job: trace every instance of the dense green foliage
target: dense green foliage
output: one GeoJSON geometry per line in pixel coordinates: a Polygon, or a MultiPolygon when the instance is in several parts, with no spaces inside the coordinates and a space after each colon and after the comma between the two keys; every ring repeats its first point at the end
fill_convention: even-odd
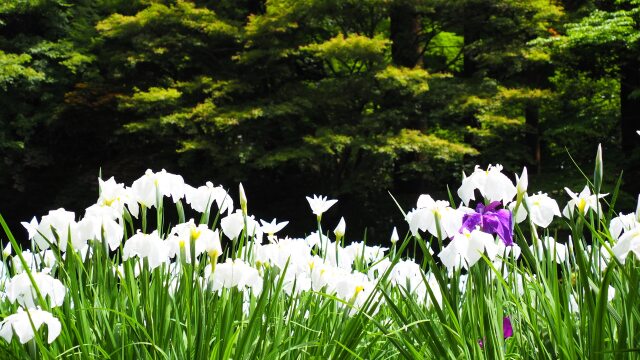
{"type": "MultiPolygon", "coordinates": [[[[547,191],[559,190],[559,181],[576,171],[566,151],[585,166],[595,143],[601,142],[612,159],[610,171],[637,172],[639,160],[637,130],[640,111],[639,27],[640,5],[637,1],[455,0],[298,0],[130,1],[115,0],[35,1],[4,0],[0,6],[0,164],[0,205],[12,224],[56,205],[79,210],[89,197],[98,172],[128,180],[148,167],[179,172],[194,183],[211,178],[228,186],[240,180],[256,195],[257,212],[268,209],[280,217],[300,220],[290,205],[307,194],[320,192],[342,197],[344,214],[360,213],[353,227],[374,226],[386,235],[390,219],[378,214],[391,214],[395,206],[385,193],[389,189],[402,203],[419,192],[446,193],[444,184],[460,178],[459,167],[500,162],[508,169],[528,164],[534,181],[547,191]]],[[[630,173],[623,187],[621,205],[630,204],[639,187],[630,173]]]]}

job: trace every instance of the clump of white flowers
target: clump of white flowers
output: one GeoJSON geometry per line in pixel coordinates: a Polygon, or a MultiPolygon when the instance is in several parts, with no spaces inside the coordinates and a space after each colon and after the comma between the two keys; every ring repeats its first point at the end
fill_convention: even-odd
{"type": "MultiPolygon", "coordinates": [[[[333,301],[350,316],[360,309],[375,312],[385,303],[379,289],[389,288],[428,307],[441,305],[444,299],[440,275],[411,259],[399,259],[403,243],[395,226],[387,243],[391,246],[370,245],[363,241],[344,242],[347,225],[342,216],[333,231],[322,232],[321,217],[338,201],[315,195],[306,198],[319,227],[299,238],[280,235],[289,221],[259,220],[248,212],[246,193],[240,184],[240,208],[234,208],[234,201],[225,189],[210,182],[198,187],[186,184],[181,176],[162,171],[147,170],[131,187],[116,182],[114,178],[99,181],[100,194],[97,202],[86,209],[82,218],[77,218],[75,213],[60,209],[23,223],[34,246],[13,256],[10,246],[4,253],[0,270],[2,297],[19,309],[0,323],[0,336],[9,342],[15,334],[23,344],[34,338],[43,324],[47,325],[48,343],[53,342],[62,330],[60,321],[44,309],[62,307],[70,297],[63,281],[67,275],[62,267],[70,255],[79,261],[90,263],[95,252],[112,261],[106,270],[119,285],[163,275],[168,296],[185,296],[183,280],[188,279],[211,297],[241,291],[243,311],[248,314],[255,305],[255,298],[274,289],[268,281],[280,282],[282,291],[286,296],[321,295],[333,301]],[[179,223],[156,229],[146,229],[147,209],[157,209],[158,224],[162,224],[165,196],[173,202],[181,215],[179,223]],[[195,217],[185,222],[183,203],[188,204],[195,217]],[[216,214],[213,224],[209,219],[209,212],[216,214]],[[261,242],[266,233],[268,242],[261,242]]],[[[570,198],[562,213],[557,202],[545,193],[527,194],[529,184],[526,168],[513,181],[502,172],[502,165],[490,165],[486,170],[476,167],[472,174],[464,177],[457,193],[461,203],[434,199],[428,194],[419,195],[415,207],[407,213],[405,233],[424,240],[424,255],[443,268],[442,277],[455,277],[459,283],[446,286],[464,292],[473,277],[461,273],[469,270],[484,259],[496,270],[489,278],[512,277],[518,281],[517,293],[523,293],[525,284],[536,277],[511,271],[509,266],[520,257],[522,250],[540,260],[551,259],[559,264],[571,262],[572,246],[557,242],[546,230],[557,217],[575,218],[576,214],[602,213],[599,199],[607,194],[592,194],[587,186],[578,195],[566,188],[570,198]],[[515,243],[514,227],[527,219],[534,244],[515,243]],[[440,247],[431,246],[436,240],[440,247]]],[[[600,261],[606,265],[613,255],[623,264],[631,252],[640,258],[640,199],[636,214],[619,215],[610,222],[611,253],[603,246],[598,248],[600,261]]]]}
{"type": "Polygon", "coordinates": [[[123,260],[135,257],[146,260],[148,262],[150,269],[154,269],[164,263],[168,263],[170,260],[171,251],[170,253],[169,243],[160,238],[157,231],[150,234],[146,234],[139,232],[132,236],[125,244],[123,250],[123,260]]]}
{"type": "Polygon", "coordinates": [[[34,330],[40,329],[44,323],[47,325],[48,332],[47,341],[50,345],[60,334],[61,330],[61,322],[49,312],[36,308],[24,309],[20,308],[17,313],[7,316],[0,324],[0,337],[10,343],[14,333],[18,338],[20,343],[24,344],[33,339],[35,335],[34,330]]]}
{"type": "Polygon", "coordinates": [[[38,303],[38,291],[43,298],[49,300],[49,306],[52,307],[62,306],[67,290],[60,280],[54,278],[49,274],[41,272],[34,272],[30,274],[24,272],[14,276],[8,281],[5,288],[5,292],[7,299],[13,303],[17,303],[26,308],[35,308],[38,303]]]}

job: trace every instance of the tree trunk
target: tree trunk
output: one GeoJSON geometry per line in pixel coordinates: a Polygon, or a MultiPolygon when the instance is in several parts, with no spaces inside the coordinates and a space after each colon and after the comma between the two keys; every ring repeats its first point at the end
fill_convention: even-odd
{"type": "Polygon", "coordinates": [[[621,64],[620,83],[620,105],[621,117],[620,121],[621,135],[621,142],[622,148],[625,153],[629,153],[638,147],[640,139],[636,131],[640,129],[640,95],[631,96],[633,91],[640,91],[640,60],[637,53],[633,55],[621,64]]]}
{"type": "Polygon", "coordinates": [[[572,13],[576,11],[585,6],[589,5],[590,1],[586,0],[562,0],[561,4],[563,8],[566,13],[572,13]]]}
{"type": "Polygon", "coordinates": [[[247,6],[249,11],[249,14],[254,14],[258,15],[260,14],[264,14],[265,8],[265,0],[248,0],[247,6]]]}
{"type": "Polygon", "coordinates": [[[481,38],[480,29],[477,23],[479,11],[478,12],[477,5],[472,1],[466,1],[463,6],[462,10],[463,32],[463,63],[462,76],[466,78],[472,78],[478,69],[477,61],[475,61],[475,52],[471,45],[481,38]]]}
{"type": "Polygon", "coordinates": [[[528,104],[525,108],[526,139],[526,141],[534,162],[534,170],[536,174],[541,174],[541,147],[539,129],[539,106],[536,104],[528,104]]]}
{"type": "Polygon", "coordinates": [[[640,190],[640,181],[637,180],[640,176],[640,146],[640,136],[637,132],[640,128],[640,98],[638,94],[632,95],[632,91],[640,91],[640,62],[639,53],[635,53],[630,55],[621,63],[620,70],[620,115],[621,145],[624,156],[624,164],[623,168],[625,181],[623,187],[624,190],[632,194],[637,194],[640,190]]]}
{"type": "Polygon", "coordinates": [[[390,37],[392,41],[392,60],[395,65],[412,68],[421,63],[422,53],[419,39],[419,35],[421,28],[420,17],[416,10],[413,6],[406,4],[396,4],[391,7],[390,14],[390,37]]]}

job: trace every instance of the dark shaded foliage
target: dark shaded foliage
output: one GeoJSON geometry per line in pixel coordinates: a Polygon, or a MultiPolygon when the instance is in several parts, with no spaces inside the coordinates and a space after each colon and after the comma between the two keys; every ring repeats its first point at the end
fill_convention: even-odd
{"type": "Polygon", "coordinates": [[[391,191],[406,208],[417,193],[427,192],[446,199],[446,184],[458,184],[461,168],[470,170],[473,164],[503,163],[509,172],[529,165],[533,183],[559,196],[569,179],[582,183],[566,151],[588,169],[597,142],[604,145],[608,172],[629,171],[620,205],[630,204],[638,191],[639,137],[628,129],[640,128],[638,57],[638,2],[566,2],[565,7],[545,1],[463,0],[398,0],[156,1],[7,1],[0,5],[0,208],[13,225],[58,206],[80,211],[96,198],[98,173],[129,183],[149,168],[178,172],[196,187],[208,179],[233,189],[239,181],[244,182],[253,212],[313,224],[313,218],[304,212],[306,194],[319,193],[341,198],[335,214],[345,214],[351,231],[362,234],[367,225],[370,241],[384,242],[401,215],[386,192],[391,191]]]}

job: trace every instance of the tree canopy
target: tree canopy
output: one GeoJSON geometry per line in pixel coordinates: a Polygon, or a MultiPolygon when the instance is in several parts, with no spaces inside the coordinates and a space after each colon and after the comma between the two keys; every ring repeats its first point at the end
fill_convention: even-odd
{"type": "Polygon", "coordinates": [[[391,214],[401,215],[387,191],[401,201],[423,191],[446,194],[446,184],[462,177],[458,169],[498,162],[514,172],[526,164],[543,190],[560,191],[558,183],[577,171],[569,156],[588,168],[595,145],[601,142],[608,156],[608,172],[625,171],[622,199],[632,199],[638,192],[640,108],[640,1],[454,0],[297,0],[129,1],[117,0],[33,1],[5,0],[0,7],[0,186],[0,211],[15,223],[58,203],[74,210],[95,194],[81,193],[99,174],[128,181],[148,167],[180,172],[193,183],[212,178],[231,189],[242,180],[257,208],[297,221],[302,216],[289,209],[313,192],[342,197],[343,213],[359,214],[355,228],[371,225],[375,236],[386,238],[391,214]]]}

